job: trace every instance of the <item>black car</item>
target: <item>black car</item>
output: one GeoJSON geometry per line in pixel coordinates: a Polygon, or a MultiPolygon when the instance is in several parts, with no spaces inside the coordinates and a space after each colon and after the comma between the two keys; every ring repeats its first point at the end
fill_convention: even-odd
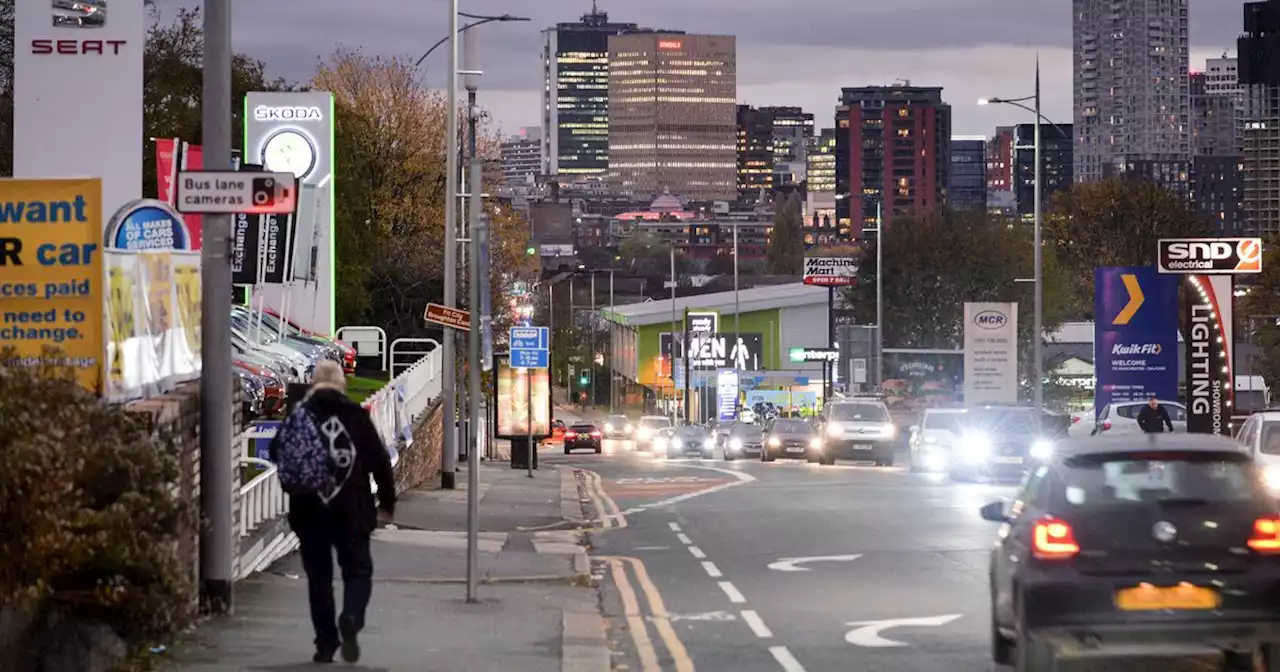
{"type": "Polygon", "coordinates": [[[625,415],[616,414],[605,417],[604,432],[605,438],[624,440],[631,438],[633,427],[628,419],[625,415]]]}
{"type": "Polygon", "coordinates": [[[982,518],[1005,524],[991,555],[990,580],[992,656],[997,664],[1014,664],[1017,672],[1057,671],[1057,659],[1088,655],[1185,656],[1222,651],[1225,671],[1254,671],[1254,653],[1260,650],[1266,672],[1280,672],[1280,521],[1276,500],[1266,493],[1258,469],[1245,450],[1223,436],[1167,434],[1129,437],[1068,439],[1055,446],[1053,455],[1032,467],[1014,503],[995,502],[982,508],[982,518]]]}
{"type": "Polygon", "coordinates": [[[956,420],[958,438],[950,449],[947,461],[949,475],[954,480],[1020,481],[1032,466],[1052,452],[1055,442],[1065,435],[1064,429],[1047,414],[1041,415],[1041,423],[1036,421],[1036,412],[1033,408],[988,406],[970,409],[956,420]]]}
{"type": "Polygon", "coordinates": [[[724,436],[718,439],[723,459],[730,461],[743,457],[754,457],[761,454],[764,443],[761,427],[753,424],[741,422],[736,422],[724,427],[724,436]]]}
{"type": "Polygon", "coordinates": [[[598,454],[602,452],[602,432],[593,424],[580,423],[570,426],[564,433],[564,452],[568,455],[572,450],[583,449],[591,449],[598,454]]]}
{"type": "Polygon", "coordinates": [[[761,453],[761,460],[766,462],[773,461],[778,458],[805,459],[813,463],[824,463],[822,442],[815,426],[807,420],[790,418],[775,418],[767,424],[762,434],[763,446],[761,453]]]}
{"type": "Polygon", "coordinates": [[[672,430],[663,440],[655,441],[653,447],[655,456],[669,458],[694,455],[707,459],[714,457],[714,446],[712,434],[707,428],[696,425],[686,425],[672,430]]]}

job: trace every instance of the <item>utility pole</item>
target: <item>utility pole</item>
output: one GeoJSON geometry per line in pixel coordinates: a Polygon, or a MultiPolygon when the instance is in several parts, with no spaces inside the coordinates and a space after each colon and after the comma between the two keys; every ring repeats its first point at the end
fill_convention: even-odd
{"type": "Polygon", "coordinates": [[[617,358],[615,349],[617,338],[615,334],[613,313],[615,309],[614,300],[614,269],[610,269],[609,301],[611,318],[608,322],[610,333],[609,345],[610,353],[610,414],[615,412],[616,389],[615,380],[617,376],[616,371],[617,358]]]}
{"type": "Polygon", "coordinates": [[[589,312],[591,323],[589,366],[590,375],[588,380],[589,386],[589,401],[593,407],[596,403],[596,363],[595,359],[598,318],[596,311],[596,305],[595,284],[596,274],[593,270],[590,276],[590,296],[591,308],[589,312]]]}
{"type": "MultiPolygon", "coordinates": [[[[739,222],[735,220],[733,224],[733,271],[734,293],[734,346],[729,350],[734,362],[734,367],[738,377],[736,384],[740,390],[741,382],[741,373],[738,363],[741,357],[732,355],[741,346],[740,333],[739,271],[739,255],[738,236],[739,222]]],[[[739,404],[740,392],[735,391],[734,410],[734,420],[739,417],[739,404]]]]}
{"type": "Polygon", "coordinates": [[[676,328],[676,286],[675,263],[675,254],[674,243],[670,248],[670,261],[671,285],[670,289],[671,305],[670,346],[670,366],[671,388],[670,410],[673,425],[677,424],[677,412],[676,408],[677,396],[674,374],[676,370],[676,341],[677,337],[676,328]]]}
{"type": "Polygon", "coordinates": [[[681,327],[681,335],[682,341],[685,345],[684,350],[684,384],[683,407],[684,419],[686,423],[692,422],[691,407],[691,397],[690,393],[691,381],[691,367],[692,351],[690,347],[691,341],[689,330],[688,307],[683,310],[683,323],[681,327]]]}
{"type": "Polygon", "coordinates": [[[481,166],[477,150],[477,113],[476,102],[480,71],[478,67],[478,32],[474,31],[465,34],[465,86],[467,90],[468,138],[468,182],[470,270],[468,307],[471,312],[471,327],[468,333],[468,373],[470,391],[468,433],[467,549],[467,602],[476,602],[478,578],[479,483],[480,407],[482,403],[480,342],[482,273],[488,272],[486,260],[481,257],[481,241],[484,235],[481,211],[483,207],[481,166]]]}
{"type": "MultiPolygon", "coordinates": [[[[202,312],[201,441],[200,475],[202,515],[209,522],[204,525],[200,549],[200,574],[202,599],[212,613],[226,613],[232,610],[234,556],[232,453],[233,449],[232,422],[231,334],[226,322],[231,309],[231,268],[229,255],[232,215],[205,215],[205,242],[201,252],[202,270],[202,312]]],[[[231,0],[204,0],[204,41],[202,107],[203,139],[206,169],[226,171],[232,168],[232,91],[231,0]]]]}
{"type": "MultiPolygon", "coordinates": [[[[459,172],[458,157],[457,76],[458,72],[458,0],[449,0],[449,65],[447,80],[446,197],[445,202],[444,277],[443,300],[446,307],[457,308],[457,245],[457,217],[459,172]]],[[[455,489],[458,454],[456,380],[456,330],[445,328],[442,338],[442,414],[444,426],[442,448],[441,484],[443,489],[455,489]]],[[[473,319],[474,328],[478,328],[478,319],[473,319]]],[[[476,311],[472,305],[469,310],[476,311]]]]}

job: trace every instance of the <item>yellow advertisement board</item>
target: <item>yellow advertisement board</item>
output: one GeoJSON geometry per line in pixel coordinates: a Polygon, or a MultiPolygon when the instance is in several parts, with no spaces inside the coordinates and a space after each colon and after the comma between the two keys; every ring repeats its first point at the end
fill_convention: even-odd
{"type": "Polygon", "coordinates": [[[101,389],[101,362],[103,355],[103,297],[101,183],[100,179],[4,179],[0,181],[0,346],[16,346],[20,359],[0,362],[0,366],[58,364],[74,367],[83,386],[98,393],[101,389]],[[65,355],[57,362],[43,362],[42,353],[44,346],[58,347],[65,355]]]}
{"type": "Polygon", "coordinates": [[[530,415],[532,415],[532,436],[538,440],[551,435],[551,402],[549,373],[547,369],[513,369],[506,357],[495,358],[496,409],[496,437],[510,439],[524,439],[529,433],[530,415]]]}

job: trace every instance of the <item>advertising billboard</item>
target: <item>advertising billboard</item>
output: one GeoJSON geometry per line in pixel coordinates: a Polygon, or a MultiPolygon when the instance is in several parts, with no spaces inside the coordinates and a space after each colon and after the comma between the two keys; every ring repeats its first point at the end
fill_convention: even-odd
{"type": "Polygon", "coordinates": [[[881,387],[888,404],[893,409],[910,413],[929,408],[956,406],[963,401],[964,385],[964,351],[918,350],[886,349],[884,353],[884,380],[881,387]]]}
{"type": "Polygon", "coordinates": [[[1017,303],[964,303],[964,401],[967,406],[990,405],[1016,405],[1018,399],[1017,325],[1017,303]]]}
{"type": "Polygon", "coordinates": [[[273,244],[285,263],[275,264],[268,258],[268,269],[279,268],[285,284],[268,284],[262,288],[266,303],[277,310],[282,308],[287,294],[290,306],[302,306],[306,309],[293,314],[304,328],[330,335],[335,331],[335,260],[333,98],[330,92],[309,91],[305,92],[249,92],[245,99],[245,163],[263,166],[265,171],[293,173],[297,178],[299,187],[297,212],[290,222],[285,220],[259,222],[259,231],[280,231],[289,237],[289,245],[281,246],[276,237],[264,241],[269,254],[273,244]]]}
{"type": "Polygon", "coordinates": [[[1263,245],[1262,238],[1216,238],[1162,239],[1158,240],[1158,263],[1160,273],[1191,274],[1255,274],[1261,272],[1263,245]]]}
{"type": "Polygon", "coordinates": [[[851,258],[827,257],[804,257],[802,283],[809,285],[832,287],[839,286],[851,286],[857,284],[858,260],[851,258]]]}
{"type": "MultiPolygon", "coordinates": [[[[703,371],[730,368],[747,371],[754,371],[763,368],[763,335],[759,333],[742,333],[737,335],[737,344],[734,343],[735,337],[733,333],[715,333],[713,334],[690,334],[690,345],[691,357],[689,365],[690,370],[703,371]]],[[[672,351],[672,334],[667,332],[660,334],[660,353],[667,357],[672,351]]],[[[674,344],[675,359],[679,360],[683,359],[682,337],[677,333],[674,344]]]]}
{"type": "Polygon", "coordinates": [[[164,201],[149,199],[140,199],[127,204],[115,213],[106,228],[104,240],[108,249],[115,249],[139,251],[158,250],[192,250],[192,238],[186,222],[180,214],[164,201]]]}
{"type": "Polygon", "coordinates": [[[95,179],[42,180],[0,179],[0,346],[15,346],[19,360],[0,362],[3,366],[53,364],[74,368],[79,381],[86,389],[98,392],[101,388],[101,361],[103,353],[103,273],[101,180],[95,179]],[[42,355],[45,345],[61,349],[62,356],[51,362],[42,355]]]}
{"type": "Polygon", "coordinates": [[[101,177],[102,211],[110,214],[142,196],[144,130],[143,125],[143,55],[147,19],[143,0],[111,0],[109,12],[106,0],[25,0],[8,4],[13,10],[13,176],[30,179],[101,177]]]}
{"type": "Polygon", "coordinates": [[[1112,402],[1145,401],[1153,396],[1169,400],[1177,399],[1178,383],[1177,334],[1178,322],[1178,279],[1149,267],[1100,267],[1095,269],[1095,359],[1096,379],[1095,412],[1112,402]]]}
{"type": "Polygon", "coordinates": [[[1209,433],[1230,436],[1234,393],[1233,376],[1233,278],[1229,275],[1188,275],[1184,283],[1183,320],[1185,333],[1187,433],[1209,433]]]}
{"type": "Polygon", "coordinates": [[[516,369],[511,367],[506,355],[495,357],[496,376],[495,437],[507,439],[525,439],[529,432],[530,415],[532,415],[532,435],[535,440],[549,437],[551,433],[551,403],[549,369],[516,369]]]}

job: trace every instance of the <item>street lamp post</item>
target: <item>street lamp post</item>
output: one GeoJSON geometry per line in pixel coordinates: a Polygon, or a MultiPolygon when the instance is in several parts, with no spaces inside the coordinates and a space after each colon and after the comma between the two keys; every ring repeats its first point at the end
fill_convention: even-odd
{"type": "Polygon", "coordinates": [[[863,229],[864,233],[875,231],[876,235],[876,319],[874,357],[875,374],[873,379],[878,389],[883,384],[883,335],[884,313],[883,276],[883,254],[885,238],[885,229],[883,219],[883,200],[879,198],[876,202],[876,229],[863,229]]]}
{"type": "MultiPolygon", "coordinates": [[[[676,369],[675,359],[676,343],[676,283],[675,248],[673,243],[670,248],[671,298],[671,318],[670,351],[670,376],[672,385],[671,402],[672,425],[678,425],[676,411],[677,403],[676,386],[674,376],[676,369]]],[[[680,345],[684,345],[682,340],[680,345]]]]}
{"type": "Polygon", "coordinates": [[[1043,413],[1044,364],[1043,359],[1043,293],[1042,248],[1043,187],[1042,180],[1042,124],[1047,121],[1041,113],[1041,88],[1039,63],[1037,58],[1035,76],[1035,88],[1032,96],[1014,99],[991,98],[979,100],[979,105],[996,104],[1009,104],[1030,112],[1035,116],[1033,141],[1034,145],[1034,224],[1033,228],[1034,262],[1033,278],[1034,286],[1033,354],[1033,405],[1036,411],[1037,422],[1041,421],[1043,413]],[[1022,103],[1033,100],[1033,107],[1029,108],[1022,103]]]}

